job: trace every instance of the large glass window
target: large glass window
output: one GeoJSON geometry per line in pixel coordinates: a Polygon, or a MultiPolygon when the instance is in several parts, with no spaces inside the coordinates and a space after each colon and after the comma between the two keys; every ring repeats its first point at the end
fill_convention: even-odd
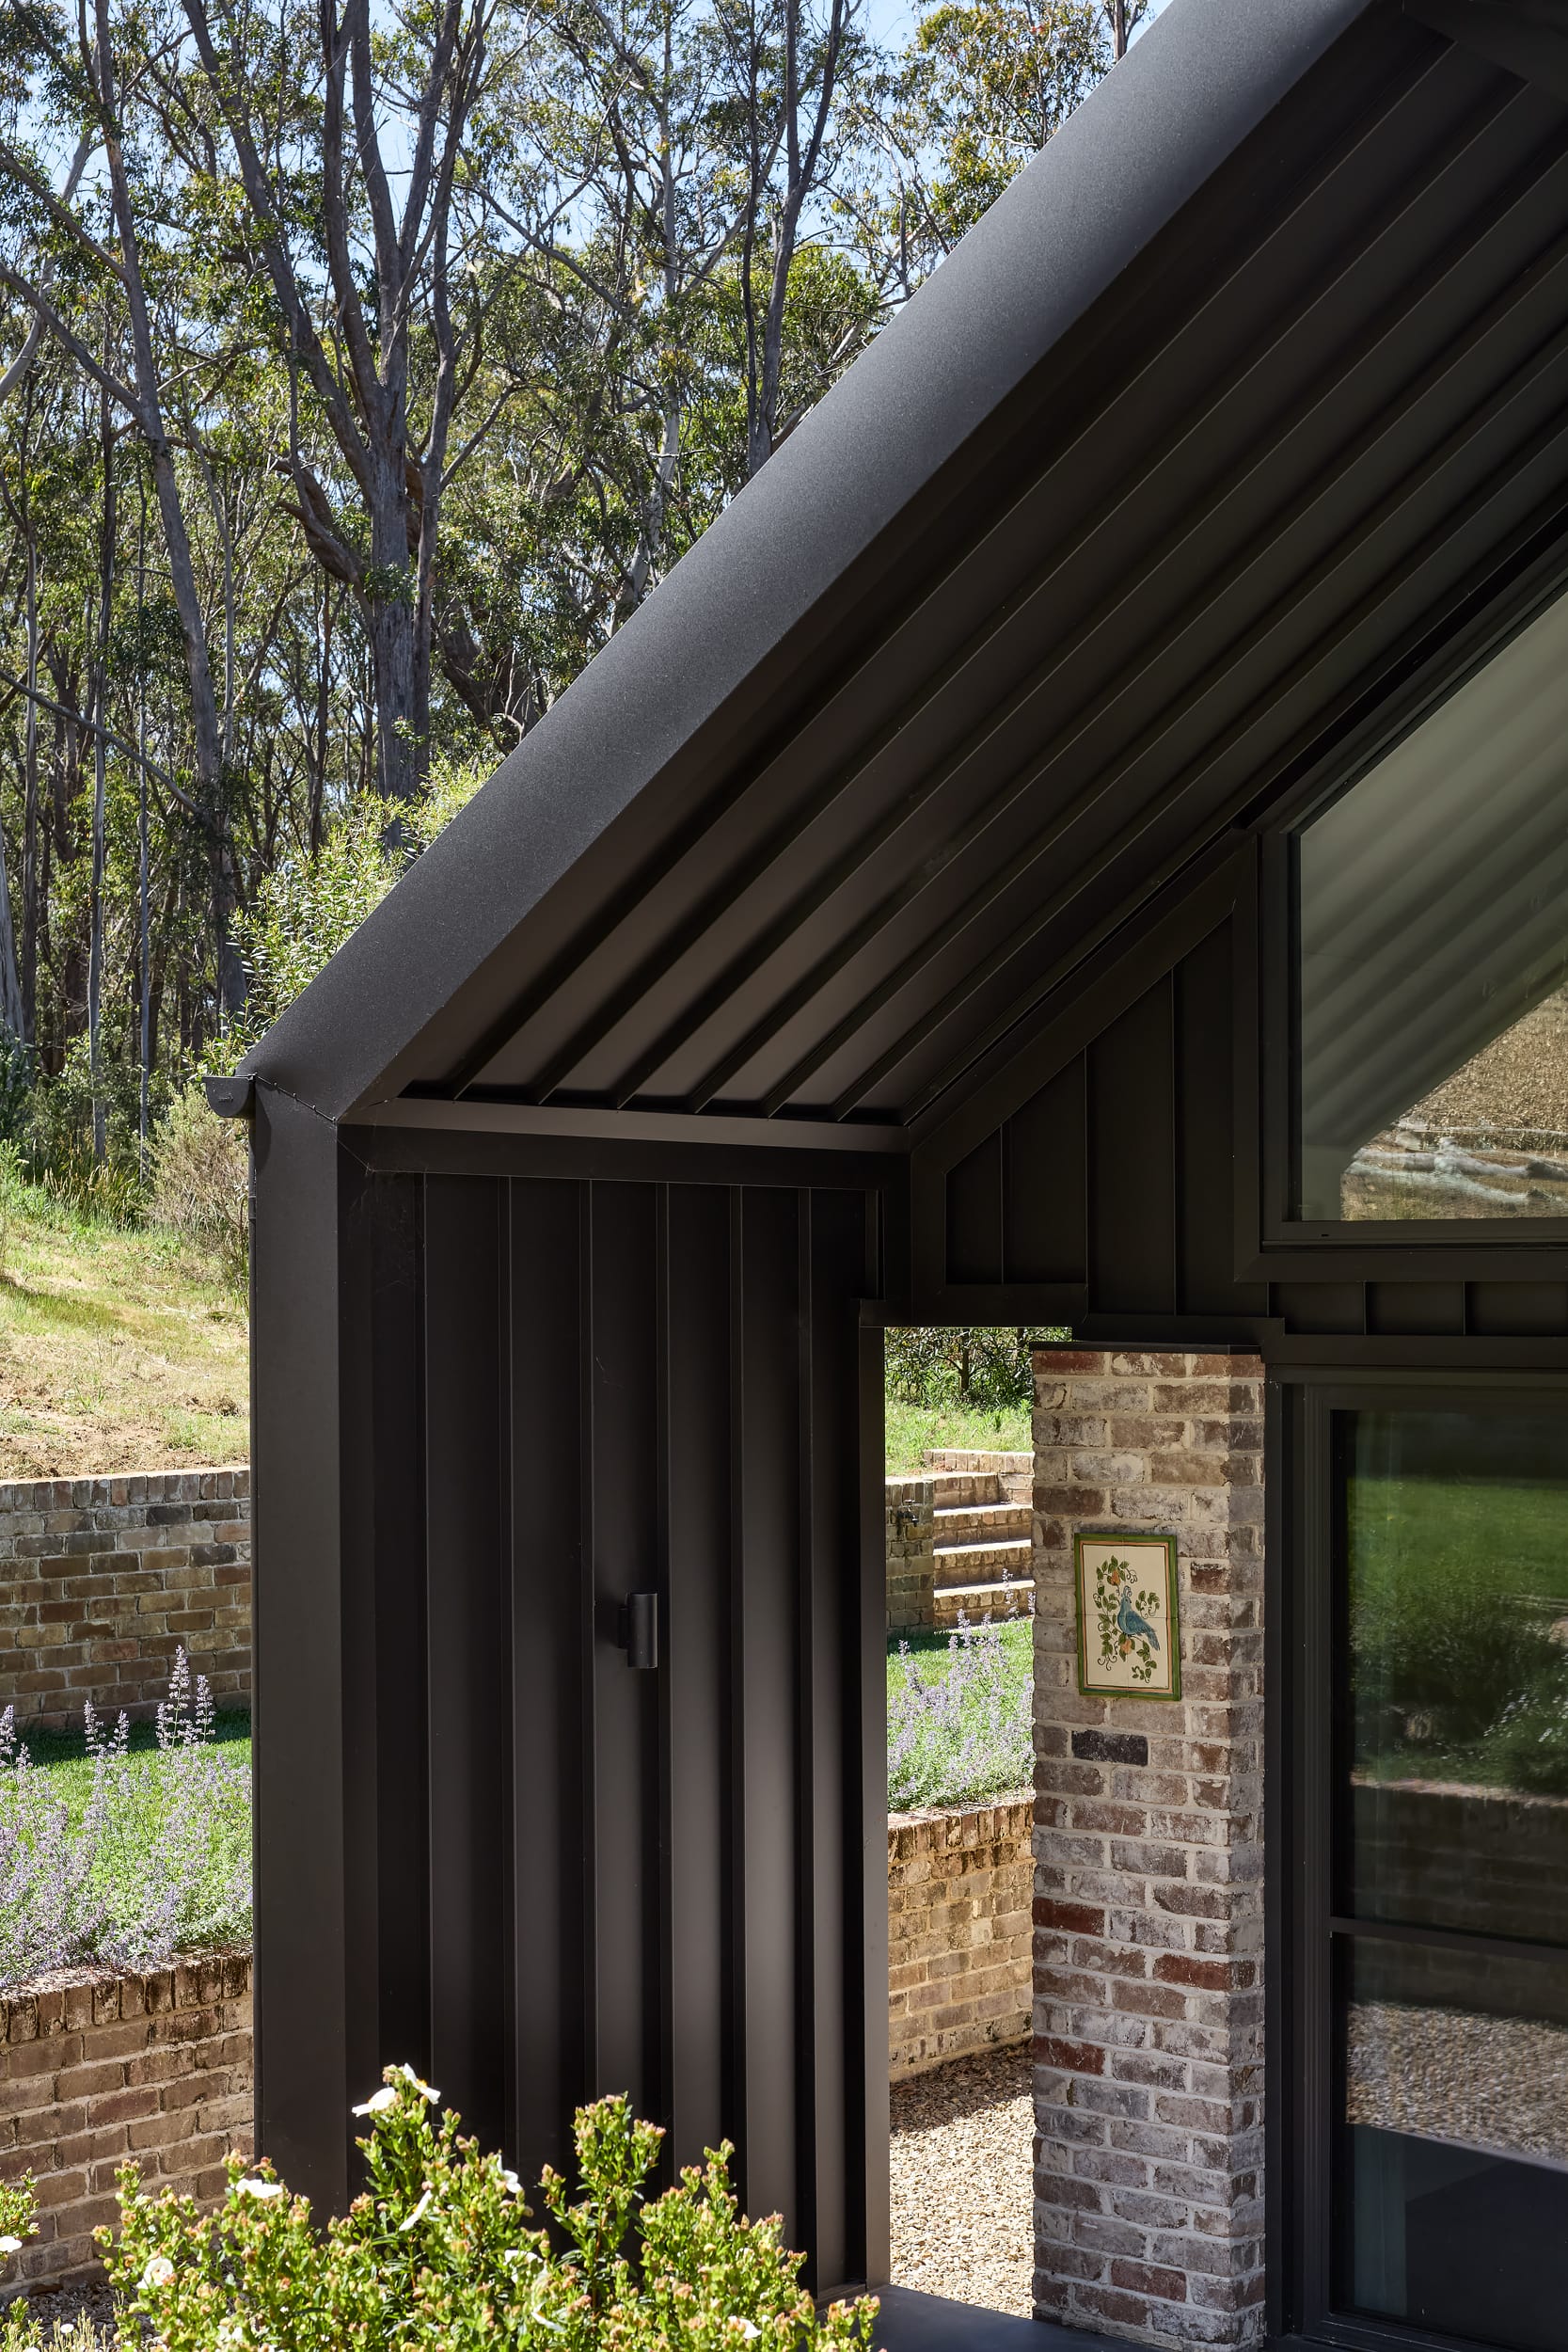
{"type": "Polygon", "coordinates": [[[1296,839],[1299,981],[1297,1213],[1308,1221],[1568,1216],[1568,598],[1550,607],[1296,839]]]}
{"type": "Polygon", "coordinates": [[[1335,1415],[1337,1701],[1332,1942],[1338,2160],[1332,2225],[1335,2299],[1343,2307],[1519,2352],[1557,2352],[1568,2337],[1568,1412],[1402,1409],[1335,1415]]]}

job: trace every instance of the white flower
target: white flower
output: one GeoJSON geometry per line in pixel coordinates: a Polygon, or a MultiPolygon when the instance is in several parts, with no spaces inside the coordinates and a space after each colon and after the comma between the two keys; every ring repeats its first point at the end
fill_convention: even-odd
{"type": "Polygon", "coordinates": [[[351,2110],[357,2117],[384,2113],[397,2104],[397,2091],[392,2086],[387,2085],[375,2091],[367,2102],[356,2106],[351,2110]]]}
{"type": "Polygon", "coordinates": [[[435,2104],[439,2102],[440,2093],[418,2076],[405,2062],[399,2070],[411,2086],[419,2091],[427,2103],[435,2104]]]}
{"type": "Polygon", "coordinates": [[[512,2196],[520,2197],[523,2193],[523,2185],[515,2171],[502,2167],[499,2176],[504,2185],[512,2196]]]}
{"type": "Polygon", "coordinates": [[[282,2183],[266,2179],[244,2178],[234,2184],[235,2193],[248,2196],[261,2201],[270,2201],[285,2195],[287,2190],[282,2183]]]}
{"type": "Polygon", "coordinates": [[[246,2339],[244,2322],[232,2316],[222,2321],[217,2332],[217,2344],[221,2352],[238,2352],[238,2348],[245,2345],[246,2339]]]}
{"type": "Polygon", "coordinates": [[[0,2256],[8,2256],[21,2250],[23,2242],[21,2238],[8,2233],[0,2234],[0,2256]]]}
{"type": "Polygon", "coordinates": [[[174,2265],[166,2256],[153,2255],[148,2263],[141,2277],[140,2284],[144,2288],[165,2286],[174,2279],[174,2265]]]}
{"type": "Polygon", "coordinates": [[[737,2329],[744,2339],[750,2341],[757,2338],[762,2332],[757,2325],[741,2315],[731,2315],[728,2323],[731,2328],[737,2329]]]}
{"type": "Polygon", "coordinates": [[[418,2204],[400,2226],[403,2233],[413,2229],[422,2217],[431,2203],[433,2191],[427,2186],[418,2204]]]}

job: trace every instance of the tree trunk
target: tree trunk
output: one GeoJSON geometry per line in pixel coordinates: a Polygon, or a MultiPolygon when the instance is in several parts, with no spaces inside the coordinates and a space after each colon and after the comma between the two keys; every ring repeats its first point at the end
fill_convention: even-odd
{"type": "Polygon", "coordinates": [[[38,624],[36,551],[29,532],[25,564],[25,609],[28,701],[25,722],[24,806],[23,846],[23,920],[20,977],[24,1038],[30,1043],[36,1040],[40,890],[40,828],[38,744],[39,629],[38,624]]]}
{"type": "MultiPolygon", "coordinates": [[[[87,1022],[95,1162],[102,1165],[106,1157],[106,1115],[101,1061],[103,961],[106,798],[106,726],[108,723],[108,658],[111,617],[116,515],[113,422],[107,388],[100,391],[100,422],[103,484],[101,543],[100,600],[94,691],[94,792],[92,823],[89,954],[87,986],[87,1022]]],[[[109,339],[105,329],[105,358],[109,339]]]]}
{"type": "Polygon", "coordinates": [[[412,800],[419,790],[423,764],[419,726],[417,643],[419,631],[417,583],[409,558],[409,507],[406,479],[406,429],[397,383],[387,389],[372,457],[371,564],[363,579],[361,594],[372,659],[376,733],[377,789],[393,803],[412,800]]]}
{"type": "Polygon", "coordinates": [[[245,976],[230,933],[236,893],[227,816],[223,738],[180,484],[167,437],[131,192],[119,137],[106,0],[96,0],[98,43],[93,53],[104,134],[104,151],[119,250],[136,401],[133,413],[150,454],[173,594],[182,628],[191,698],[194,747],[198,794],[209,830],[209,870],[220,1008],[224,1015],[237,1015],[245,1002],[245,976]]]}

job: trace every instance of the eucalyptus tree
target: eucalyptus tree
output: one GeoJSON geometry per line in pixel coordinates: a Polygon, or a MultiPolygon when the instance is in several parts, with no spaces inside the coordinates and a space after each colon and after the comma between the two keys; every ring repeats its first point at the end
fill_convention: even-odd
{"type": "Polygon", "coordinates": [[[331,0],[308,11],[290,0],[252,8],[226,0],[181,0],[197,70],[168,83],[168,95],[210,138],[214,186],[239,217],[238,239],[271,294],[271,331],[288,379],[279,456],[306,543],[325,572],[352,590],[362,614],[375,675],[378,787],[404,800],[419,789],[430,736],[430,651],[441,503],[447,487],[452,426],[481,318],[468,278],[477,231],[464,199],[464,139],[485,84],[497,0],[446,0],[391,9],[372,27],[371,0],[331,0]],[[414,414],[415,340],[427,342],[426,392],[414,414]],[[403,162],[399,199],[388,154],[403,162]],[[336,461],[330,473],[319,456],[324,439],[336,461]]]}

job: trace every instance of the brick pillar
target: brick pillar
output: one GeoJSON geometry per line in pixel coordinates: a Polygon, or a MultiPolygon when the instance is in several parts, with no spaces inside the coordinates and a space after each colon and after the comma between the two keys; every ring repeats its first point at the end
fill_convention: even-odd
{"type": "Polygon", "coordinates": [[[1049,1349],[1035,1356],[1036,1754],[1035,2032],[1037,2315],[1164,2345],[1247,2344],[1262,2334],[1262,1365],[1250,1356],[1147,1355],[1049,1349]],[[1173,1702],[1079,1696],[1071,1549],[1075,1530],[1117,1525],[1178,1537],[1182,1698],[1173,1702]]]}
{"type": "Polygon", "coordinates": [[[887,1629],[890,1634],[930,1629],[935,1625],[934,1478],[928,1473],[924,1476],[886,1480],[885,1502],[887,1580],[887,1629]]]}

